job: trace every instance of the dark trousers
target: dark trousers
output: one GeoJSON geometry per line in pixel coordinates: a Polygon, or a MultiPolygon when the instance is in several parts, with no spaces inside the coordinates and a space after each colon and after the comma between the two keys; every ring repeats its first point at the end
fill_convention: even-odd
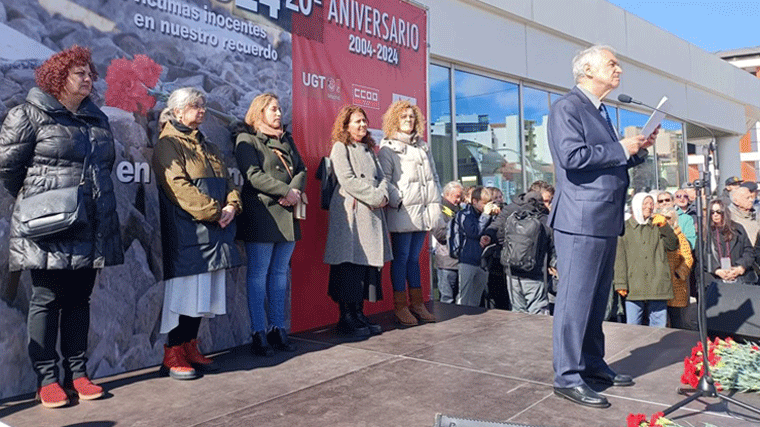
{"type": "Polygon", "coordinates": [[[330,265],[328,288],[328,295],[337,303],[360,303],[365,299],[372,300],[370,293],[370,288],[374,288],[375,294],[375,300],[382,300],[382,278],[381,269],[377,267],[347,263],[342,263],[335,265],[330,265]]]}
{"type": "Polygon", "coordinates": [[[557,254],[559,280],[554,311],[553,334],[553,364],[555,372],[554,385],[561,388],[578,386],[584,383],[581,374],[585,371],[608,371],[608,366],[603,359],[605,352],[605,341],[602,326],[614,272],[617,237],[600,237],[569,234],[554,230],[554,241],[557,254]]]}
{"type": "Polygon", "coordinates": [[[90,320],[90,309],[89,304],[96,277],[96,269],[80,269],[76,270],[31,270],[32,286],[32,294],[28,316],[28,332],[29,338],[28,351],[34,369],[37,374],[39,387],[59,381],[58,363],[59,357],[56,348],[59,326],[61,338],[60,348],[63,357],[64,383],[86,375],[86,359],[87,342],[90,320]]]}
{"type": "Polygon", "coordinates": [[[179,325],[169,331],[167,339],[167,346],[171,347],[183,344],[197,338],[198,333],[202,317],[192,317],[184,315],[179,315],[179,325]]]}

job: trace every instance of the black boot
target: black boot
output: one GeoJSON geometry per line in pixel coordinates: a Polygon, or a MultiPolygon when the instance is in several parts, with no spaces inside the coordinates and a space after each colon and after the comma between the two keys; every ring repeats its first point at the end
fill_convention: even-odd
{"type": "Polygon", "coordinates": [[[363,301],[358,303],[352,304],[355,314],[356,318],[366,326],[369,330],[371,335],[377,335],[382,333],[382,328],[380,325],[373,323],[364,315],[363,310],[363,301]]]}
{"type": "Polygon", "coordinates": [[[354,310],[352,310],[352,304],[340,302],[339,304],[340,310],[340,318],[337,325],[337,331],[341,334],[353,337],[366,337],[370,335],[370,330],[364,323],[357,319],[354,310]]]}
{"type": "Polygon", "coordinates": [[[267,334],[267,340],[271,346],[275,349],[280,351],[293,352],[297,350],[296,345],[289,340],[287,333],[285,330],[276,326],[272,326],[270,330],[267,334]]]}
{"type": "Polygon", "coordinates": [[[269,344],[265,335],[263,331],[257,331],[252,334],[251,352],[256,355],[270,357],[274,355],[274,350],[269,344]]]}

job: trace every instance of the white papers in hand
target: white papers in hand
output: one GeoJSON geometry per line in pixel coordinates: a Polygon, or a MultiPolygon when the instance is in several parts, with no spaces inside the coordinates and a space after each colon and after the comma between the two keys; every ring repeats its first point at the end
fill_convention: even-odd
{"type": "Polygon", "coordinates": [[[671,105],[667,97],[664,95],[657,106],[657,110],[654,110],[643,128],[641,134],[648,138],[662,121],[670,110],[671,109],[671,105]]]}

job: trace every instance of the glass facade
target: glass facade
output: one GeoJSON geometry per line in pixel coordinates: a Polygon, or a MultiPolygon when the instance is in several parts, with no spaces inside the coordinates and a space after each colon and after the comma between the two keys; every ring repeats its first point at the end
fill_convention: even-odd
{"type": "MultiPolygon", "coordinates": [[[[513,196],[522,193],[533,181],[542,180],[555,184],[554,168],[547,141],[547,122],[550,105],[562,95],[546,90],[449,66],[430,64],[430,122],[431,144],[442,185],[456,178],[465,186],[478,185],[493,186],[501,189],[507,201],[513,196]]],[[[664,121],[654,146],[649,149],[650,154],[645,162],[629,170],[631,181],[629,194],[658,189],[673,191],[688,179],[684,128],[680,122],[664,121]]],[[[612,121],[617,125],[621,138],[639,134],[649,115],[606,104],[612,121]]]]}
{"type": "Polygon", "coordinates": [[[451,81],[449,68],[431,64],[429,68],[430,102],[430,128],[431,148],[442,188],[447,182],[455,180],[453,156],[451,126],[436,126],[436,123],[447,117],[451,117],[451,81]]]}
{"type": "Polygon", "coordinates": [[[547,127],[549,111],[553,97],[555,99],[560,96],[543,90],[523,86],[523,121],[524,157],[527,186],[539,179],[554,184],[554,167],[548,145],[547,134],[547,127]]]}
{"type": "MultiPolygon", "coordinates": [[[[454,72],[455,90],[455,122],[457,149],[457,161],[456,166],[459,180],[466,186],[481,185],[499,187],[506,197],[522,192],[522,174],[520,145],[518,85],[512,83],[459,70],[454,72]]],[[[451,116],[438,122],[439,126],[446,124],[451,127],[451,116]]]]}

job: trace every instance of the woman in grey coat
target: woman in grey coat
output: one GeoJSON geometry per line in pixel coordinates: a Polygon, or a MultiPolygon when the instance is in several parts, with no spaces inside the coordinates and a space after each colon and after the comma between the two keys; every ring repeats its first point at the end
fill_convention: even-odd
{"type": "Polygon", "coordinates": [[[331,199],[329,214],[329,225],[324,262],[331,265],[329,279],[328,294],[340,307],[339,332],[356,337],[382,333],[380,326],[370,322],[363,313],[363,299],[381,299],[381,269],[384,263],[392,259],[388,230],[383,208],[389,201],[388,183],[373,150],[374,143],[367,131],[368,122],[364,110],[356,105],[342,107],[335,121],[332,133],[333,145],[330,156],[338,182],[331,199]]]}
{"type": "Polygon", "coordinates": [[[11,195],[17,196],[17,202],[27,197],[57,189],[77,186],[84,176],[83,199],[87,214],[87,224],[50,236],[33,238],[21,236],[19,203],[14,210],[10,230],[9,265],[11,271],[30,270],[32,281],[32,293],[28,315],[29,355],[38,378],[37,399],[46,407],[59,407],[67,404],[69,399],[59,383],[57,339],[60,330],[63,361],[63,386],[71,395],[83,400],[97,399],[103,395],[103,389],[89,381],[86,372],[87,339],[90,321],[89,302],[98,269],[124,262],[113,184],[110,176],[115,157],[113,138],[106,115],[92,102],[89,96],[97,76],[89,49],[76,46],[55,54],[36,70],[36,87],[30,90],[25,102],[9,111],[0,133],[0,178],[11,195]]]}

